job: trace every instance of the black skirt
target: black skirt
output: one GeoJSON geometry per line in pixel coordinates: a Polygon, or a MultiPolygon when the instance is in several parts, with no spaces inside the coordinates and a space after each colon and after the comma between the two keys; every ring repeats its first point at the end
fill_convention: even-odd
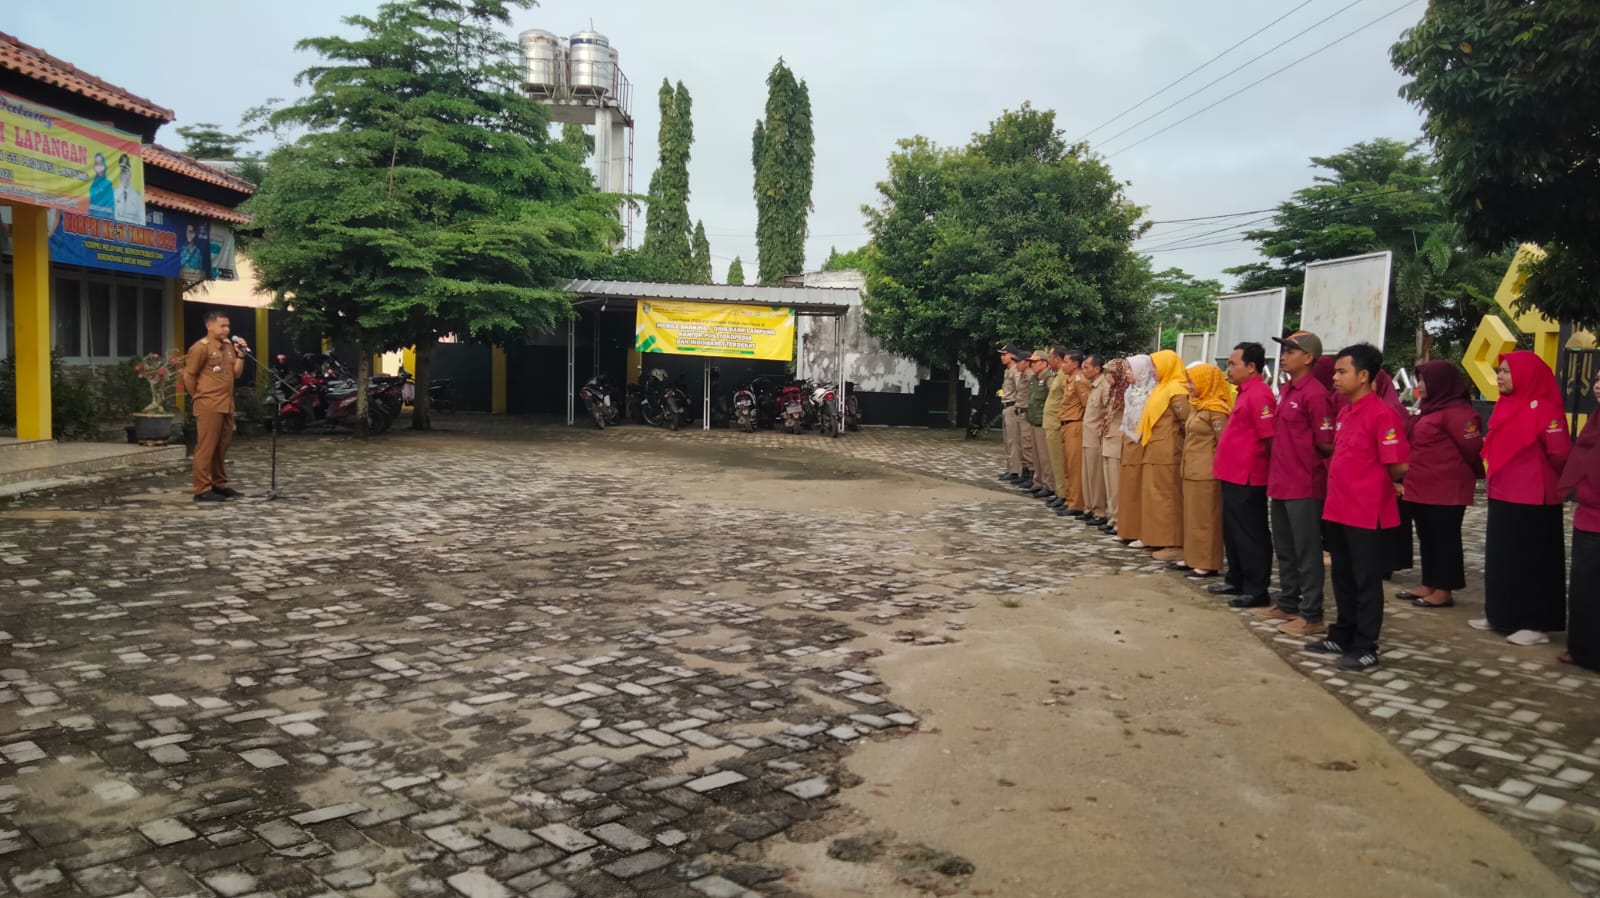
{"type": "Polygon", "coordinates": [[[1421,584],[1432,589],[1455,591],[1466,587],[1462,530],[1465,506],[1455,506],[1414,504],[1406,503],[1416,526],[1418,547],[1421,560],[1421,584]]]}
{"type": "Polygon", "coordinates": [[[1492,629],[1505,635],[1523,629],[1551,632],[1566,629],[1564,510],[1562,505],[1526,505],[1489,499],[1488,516],[1485,550],[1485,610],[1492,629]]]}
{"type": "Polygon", "coordinates": [[[1413,545],[1413,510],[1410,502],[1399,501],[1400,525],[1383,531],[1383,541],[1385,558],[1384,571],[1384,579],[1390,579],[1395,571],[1410,570],[1415,564],[1413,545]]]}
{"type": "Polygon", "coordinates": [[[1573,535],[1571,580],[1569,596],[1570,606],[1568,630],[1568,649],[1577,664],[1592,670],[1600,671],[1600,533],[1579,530],[1575,529],[1573,535]]]}

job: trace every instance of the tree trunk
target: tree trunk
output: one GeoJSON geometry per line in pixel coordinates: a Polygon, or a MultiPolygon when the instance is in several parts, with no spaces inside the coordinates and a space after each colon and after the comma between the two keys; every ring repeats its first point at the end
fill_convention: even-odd
{"type": "Polygon", "coordinates": [[[961,376],[960,357],[958,353],[951,358],[949,371],[947,400],[947,414],[946,427],[958,427],[962,425],[959,419],[959,396],[958,389],[961,384],[961,376]]]}
{"type": "Polygon", "coordinates": [[[1431,360],[1432,338],[1424,325],[1419,323],[1416,329],[1416,362],[1420,364],[1431,360]]]}
{"type": "Polygon", "coordinates": [[[416,369],[414,376],[413,414],[411,430],[431,430],[431,408],[429,386],[431,375],[432,356],[437,342],[430,337],[425,337],[417,342],[414,350],[416,369]]]}
{"type": "Polygon", "coordinates": [[[356,377],[357,400],[355,430],[358,436],[365,437],[369,436],[369,397],[367,387],[371,371],[372,352],[362,333],[358,329],[356,342],[358,354],[356,377]]]}

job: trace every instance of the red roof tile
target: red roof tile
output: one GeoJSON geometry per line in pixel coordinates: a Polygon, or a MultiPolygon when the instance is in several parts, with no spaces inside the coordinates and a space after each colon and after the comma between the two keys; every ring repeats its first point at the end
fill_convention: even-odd
{"type": "Polygon", "coordinates": [[[59,87],[105,104],[113,108],[125,110],[162,123],[172,122],[175,117],[174,112],[126,90],[80,70],[71,64],[23,42],[8,34],[0,31],[0,68],[11,70],[29,78],[59,87]]]}
{"type": "Polygon", "coordinates": [[[194,158],[156,144],[149,144],[142,147],[141,157],[146,164],[178,173],[200,181],[224,187],[245,194],[255,194],[256,188],[250,182],[202,163],[194,158]]]}
{"type": "Polygon", "coordinates": [[[155,187],[147,186],[145,192],[146,204],[169,210],[184,212],[204,217],[212,220],[238,224],[247,224],[252,220],[246,215],[228,207],[188,197],[155,187]]]}

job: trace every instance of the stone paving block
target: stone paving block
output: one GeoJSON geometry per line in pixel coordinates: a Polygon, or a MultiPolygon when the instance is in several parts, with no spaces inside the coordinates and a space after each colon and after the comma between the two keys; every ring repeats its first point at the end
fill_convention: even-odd
{"type": "Polygon", "coordinates": [[[311,837],[303,830],[284,820],[274,820],[259,826],[254,829],[255,834],[275,849],[287,848],[309,841],[311,837]]]}
{"type": "Polygon", "coordinates": [[[203,882],[210,888],[225,898],[233,898],[255,891],[257,884],[256,878],[242,870],[220,870],[202,876],[203,882]]]}
{"type": "Polygon", "coordinates": [[[295,815],[290,818],[293,822],[301,826],[308,826],[348,817],[366,810],[365,805],[346,803],[321,808],[295,815]]]}
{"type": "Polygon", "coordinates": [[[569,853],[583,851],[599,843],[573,827],[558,823],[534,829],[531,833],[555,847],[569,853]]]}
{"type": "Polygon", "coordinates": [[[628,852],[638,852],[650,847],[651,841],[623,825],[615,823],[607,823],[588,830],[591,835],[618,850],[628,852]]]}
{"type": "Polygon", "coordinates": [[[463,832],[454,825],[443,825],[422,831],[422,835],[449,850],[457,853],[471,850],[482,846],[482,841],[463,832]]]}
{"type": "Polygon", "coordinates": [[[239,757],[256,769],[269,769],[287,765],[289,762],[276,752],[266,748],[259,748],[238,753],[239,757]]]}
{"type": "Polygon", "coordinates": [[[473,869],[448,877],[446,881],[449,887],[464,898],[515,898],[514,893],[505,886],[489,877],[482,870],[473,869]]]}
{"type": "Polygon", "coordinates": [[[538,844],[538,840],[528,833],[519,829],[497,825],[493,825],[482,835],[485,840],[508,852],[521,852],[533,847],[538,844]]]}
{"type": "Polygon", "coordinates": [[[748,889],[735,882],[713,875],[694,880],[689,887],[707,898],[759,898],[759,894],[748,889]]]}
{"type": "Polygon", "coordinates": [[[139,827],[141,833],[153,843],[158,846],[165,846],[175,844],[196,838],[196,832],[174,818],[166,818],[148,823],[139,827]]]}

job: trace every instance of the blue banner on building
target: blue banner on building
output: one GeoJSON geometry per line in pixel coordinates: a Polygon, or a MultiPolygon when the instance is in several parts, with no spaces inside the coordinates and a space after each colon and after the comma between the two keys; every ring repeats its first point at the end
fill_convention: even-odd
{"type": "Polygon", "coordinates": [[[209,222],[192,216],[167,211],[149,210],[144,227],[68,212],[51,211],[50,255],[52,262],[162,277],[180,278],[189,283],[213,278],[212,251],[209,222]]]}

